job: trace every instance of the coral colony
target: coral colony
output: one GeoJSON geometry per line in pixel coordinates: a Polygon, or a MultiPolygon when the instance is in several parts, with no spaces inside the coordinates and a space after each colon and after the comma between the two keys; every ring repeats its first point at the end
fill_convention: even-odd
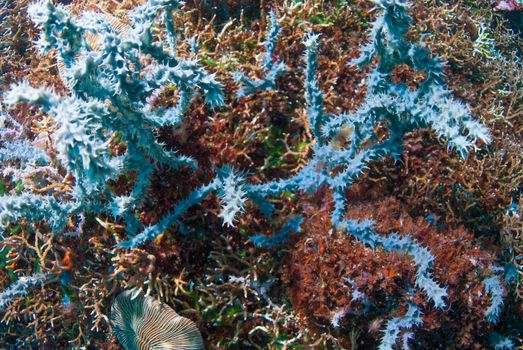
{"type": "Polygon", "coordinates": [[[523,333],[523,288],[523,228],[520,197],[523,181],[521,138],[521,35],[502,14],[521,11],[518,1],[439,4],[393,0],[317,2],[313,1],[227,2],[180,2],[171,0],[78,2],[67,5],[52,0],[1,2],[2,82],[0,209],[0,344],[5,349],[374,349],[516,349],[523,333]],[[438,34],[438,27],[470,19],[453,34],[438,34]],[[455,41],[467,47],[471,53],[452,52],[455,41]],[[13,31],[14,26],[29,28],[23,33],[13,31]]]}

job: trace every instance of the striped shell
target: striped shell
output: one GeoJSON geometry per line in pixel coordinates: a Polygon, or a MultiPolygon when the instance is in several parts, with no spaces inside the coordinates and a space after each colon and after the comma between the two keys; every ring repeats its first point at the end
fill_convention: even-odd
{"type": "Polygon", "coordinates": [[[111,310],[111,319],[114,332],[125,350],[197,350],[204,349],[203,341],[200,333],[194,322],[186,318],[180,316],[169,306],[158,301],[152,297],[144,295],[143,292],[134,289],[123,292],[115,298],[111,310]]]}

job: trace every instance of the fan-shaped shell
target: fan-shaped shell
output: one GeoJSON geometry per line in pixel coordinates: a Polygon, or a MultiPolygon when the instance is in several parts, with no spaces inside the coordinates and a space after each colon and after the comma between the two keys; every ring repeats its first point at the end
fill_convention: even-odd
{"type": "Polygon", "coordinates": [[[173,309],[149,296],[145,296],[142,291],[128,290],[117,296],[111,308],[111,319],[114,331],[125,350],[197,350],[204,349],[203,341],[200,333],[194,322],[177,314],[173,309]]]}

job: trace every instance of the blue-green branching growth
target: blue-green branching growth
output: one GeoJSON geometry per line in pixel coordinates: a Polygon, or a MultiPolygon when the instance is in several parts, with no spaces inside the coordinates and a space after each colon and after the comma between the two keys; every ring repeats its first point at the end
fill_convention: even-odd
{"type": "MultiPolygon", "coordinates": [[[[368,89],[366,99],[355,113],[335,115],[324,112],[323,97],[316,78],[318,35],[311,34],[305,38],[305,86],[310,129],[316,141],[313,148],[313,155],[308,164],[293,177],[268,183],[246,186],[247,192],[256,203],[263,203],[264,198],[278,195],[285,191],[301,191],[314,192],[325,185],[333,192],[334,208],[331,216],[333,225],[367,245],[375,249],[379,247],[387,251],[397,251],[406,253],[412,257],[417,268],[415,286],[423,292],[436,308],[444,309],[447,292],[432,276],[430,271],[434,258],[429,250],[408,236],[402,237],[394,233],[384,237],[376,232],[371,221],[358,221],[344,219],[346,209],[345,192],[365,170],[368,163],[389,156],[397,159],[401,156],[403,138],[406,133],[418,128],[431,128],[438,136],[447,140],[449,148],[466,157],[470,149],[477,146],[479,142],[490,143],[488,129],[473,119],[467,106],[454,99],[444,83],[443,64],[419,45],[407,41],[404,36],[411,21],[406,1],[380,0],[375,2],[382,12],[373,23],[369,43],[362,48],[360,57],[351,63],[361,69],[377,61],[377,66],[371,69],[367,77],[368,89]],[[416,90],[402,83],[394,83],[392,77],[394,68],[403,63],[416,71],[425,73],[426,78],[416,90]],[[378,125],[386,127],[385,137],[377,134],[378,125]]],[[[410,329],[422,323],[417,305],[411,305],[405,317],[391,319],[386,326],[385,335],[381,340],[380,349],[392,349],[401,329],[410,329]]]]}
{"type": "MultiPolygon", "coordinates": [[[[426,50],[405,40],[404,35],[410,21],[405,3],[381,1],[377,5],[384,11],[374,23],[370,37],[371,43],[362,49],[361,57],[352,63],[362,68],[378,57],[379,65],[368,74],[369,87],[366,100],[358,110],[351,114],[332,115],[324,112],[323,97],[316,78],[318,35],[310,34],[305,38],[305,88],[310,128],[316,142],[313,148],[313,155],[308,164],[293,177],[263,184],[250,184],[241,182],[242,200],[249,200],[258,205],[264,214],[272,216],[274,209],[265,198],[278,195],[285,191],[303,191],[314,192],[326,184],[333,191],[335,208],[332,214],[332,221],[335,227],[346,227],[354,225],[342,225],[345,208],[345,191],[365,170],[368,162],[380,159],[388,155],[398,159],[402,152],[402,141],[405,134],[419,127],[431,127],[442,137],[447,138],[450,147],[463,155],[480,140],[487,144],[490,140],[487,129],[473,119],[467,107],[453,99],[450,92],[444,88],[442,64],[426,50]],[[417,90],[411,90],[404,84],[392,82],[392,71],[398,64],[406,64],[418,71],[426,71],[427,78],[417,90]],[[388,129],[388,137],[383,139],[375,133],[378,124],[385,124],[388,129]],[[338,139],[341,134],[349,135],[342,142],[338,139]]],[[[181,212],[176,208],[164,221],[148,228],[133,239],[132,247],[155,237],[170,225],[177,224],[181,212]]],[[[435,290],[430,297],[438,307],[443,307],[444,288],[431,289],[438,285],[428,277],[428,267],[433,259],[429,259],[426,266],[420,269],[419,284],[425,283],[425,291],[435,290]]],[[[184,203],[193,204],[225,183],[218,178],[212,182],[190,194],[184,203]]],[[[267,40],[267,53],[272,52],[277,34],[276,21],[273,16],[267,40]]],[[[405,251],[414,256],[421,251],[421,247],[413,243],[405,251]]],[[[270,69],[275,66],[266,55],[265,68],[270,69]]],[[[404,246],[403,241],[398,237],[397,246],[404,246]]]]}
{"type": "Polygon", "coordinates": [[[276,85],[276,79],[286,72],[286,64],[282,61],[276,62],[275,57],[276,42],[281,30],[278,24],[278,20],[274,11],[270,11],[269,15],[270,23],[265,42],[265,52],[263,56],[263,71],[265,74],[265,78],[258,80],[253,80],[249,78],[242,72],[236,72],[234,75],[234,80],[242,85],[237,93],[237,97],[239,98],[256,93],[260,91],[265,91],[275,89],[276,85]]]}
{"type": "Polygon", "coordinates": [[[485,314],[489,322],[493,323],[497,322],[501,313],[502,308],[503,304],[503,296],[504,292],[501,281],[500,277],[495,275],[484,279],[483,283],[485,290],[491,297],[491,304],[487,310],[486,310],[485,314]]]}
{"type": "Polygon", "coordinates": [[[243,210],[247,199],[243,175],[237,172],[231,167],[225,166],[216,170],[216,176],[214,180],[207,184],[198,188],[190,193],[186,198],[178,203],[175,208],[161,219],[159,223],[148,227],[138,234],[121,243],[120,246],[127,248],[134,248],[150,240],[155,238],[163,232],[176,224],[182,233],[186,232],[180,220],[188,208],[198,203],[212,193],[216,191],[220,199],[221,207],[221,211],[219,215],[223,220],[224,225],[233,225],[236,215],[240,214],[243,210]]]}
{"type": "Polygon", "coordinates": [[[29,288],[33,287],[46,281],[47,276],[42,274],[33,274],[33,275],[26,277],[25,276],[19,277],[17,281],[7,288],[0,293],[0,311],[13,302],[14,299],[25,296],[27,293],[29,288]]]}
{"type": "Polygon", "coordinates": [[[73,17],[66,8],[48,1],[41,1],[29,6],[30,17],[41,30],[37,45],[42,52],[55,51],[57,58],[61,77],[69,91],[68,95],[62,96],[47,88],[35,88],[24,82],[12,86],[3,99],[10,107],[22,102],[38,106],[54,120],[58,128],[53,135],[58,161],[74,178],[74,190],[68,200],[29,194],[1,197],[0,202],[2,225],[22,217],[34,221],[46,220],[53,229],[60,232],[67,217],[85,212],[108,215],[125,219],[127,231],[132,235],[141,229],[141,224],[135,217],[135,211],[142,202],[151,181],[151,177],[156,167],[163,166],[175,168],[181,166],[196,167],[194,159],[176,153],[157,141],[155,134],[158,129],[165,126],[178,127],[195,94],[202,93],[207,104],[212,108],[224,105],[221,85],[194,60],[180,60],[174,53],[174,31],[170,12],[178,7],[178,2],[169,0],[152,0],[130,12],[128,24],[98,13],[87,12],[78,18],[73,17]],[[126,175],[130,172],[136,173],[133,189],[124,195],[116,195],[107,187],[107,180],[126,175]],[[158,108],[154,105],[155,97],[166,88],[175,88],[180,96],[173,107],[158,108]],[[161,18],[167,34],[167,44],[157,39],[152,31],[157,18],[161,18]],[[126,153],[118,157],[111,153],[109,143],[116,140],[125,145],[126,153]],[[44,212],[38,208],[49,208],[44,212]]]}
{"type": "Polygon", "coordinates": [[[362,49],[361,57],[351,63],[363,68],[377,58],[378,66],[371,70],[368,76],[368,91],[365,101],[356,112],[349,114],[332,115],[324,112],[322,95],[315,77],[317,62],[318,35],[311,34],[305,40],[306,51],[305,86],[310,126],[316,141],[313,150],[314,154],[308,165],[292,178],[250,187],[251,191],[268,196],[277,195],[284,191],[314,191],[327,184],[335,194],[335,210],[332,216],[334,225],[339,224],[344,212],[344,192],[364,170],[368,162],[389,155],[399,159],[402,151],[402,139],[405,134],[417,128],[430,127],[441,137],[448,140],[449,147],[466,156],[469,149],[476,146],[477,141],[488,143],[490,139],[487,128],[474,120],[466,106],[452,98],[450,91],[444,88],[442,64],[426,50],[405,40],[404,34],[410,22],[405,3],[384,0],[377,3],[383,12],[374,23],[371,33],[371,42],[362,49]],[[409,89],[405,84],[392,82],[393,69],[400,64],[406,64],[417,71],[425,72],[427,77],[416,90],[409,89]],[[374,131],[379,123],[384,123],[388,129],[388,136],[384,141],[374,131]],[[348,135],[341,143],[337,137],[341,134],[348,135]]]}
{"type": "MultiPolygon", "coordinates": [[[[396,317],[392,319],[388,322],[384,331],[384,334],[378,347],[378,350],[385,350],[394,349],[396,343],[401,331],[415,327],[413,326],[418,326],[422,324],[421,313],[418,307],[411,303],[409,305],[407,313],[402,317],[396,317]]],[[[408,341],[412,337],[411,333],[405,333],[409,335],[406,339],[404,336],[404,341],[408,341]]],[[[408,342],[404,344],[403,349],[408,349],[408,342]]]]}
{"type": "MultiPolygon", "coordinates": [[[[305,37],[305,93],[310,130],[313,137],[312,155],[307,165],[290,178],[259,184],[251,184],[244,174],[226,166],[216,170],[215,178],[193,191],[155,224],[144,228],[136,217],[152,181],[152,175],[157,167],[196,167],[196,161],[164,147],[155,136],[159,128],[179,126],[195,95],[201,94],[210,109],[225,105],[221,85],[194,60],[183,60],[176,56],[175,30],[170,13],[179,6],[176,0],[150,0],[130,13],[127,22],[121,22],[111,17],[89,12],[78,18],[73,17],[64,7],[47,0],[31,5],[29,13],[42,32],[37,46],[44,52],[52,50],[58,55],[61,76],[69,92],[65,97],[47,88],[35,88],[24,82],[14,85],[3,99],[10,107],[22,102],[40,106],[58,126],[52,136],[61,168],[75,179],[71,192],[63,196],[41,194],[37,191],[13,192],[0,198],[0,228],[21,220],[46,223],[53,232],[64,232],[72,218],[86,213],[116,217],[125,222],[128,235],[119,246],[131,249],[157,237],[176,224],[182,234],[186,231],[181,221],[187,210],[215,192],[221,204],[220,217],[225,225],[232,226],[250,200],[267,216],[274,215],[275,209],[268,200],[285,192],[314,192],[327,187],[333,195],[332,226],[373,249],[408,254],[416,270],[414,285],[406,289],[421,292],[437,310],[447,307],[447,289],[431,275],[435,258],[429,250],[411,236],[394,233],[380,235],[370,220],[357,221],[346,218],[346,192],[365,171],[369,163],[388,156],[400,159],[404,135],[418,128],[429,128],[447,142],[449,148],[465,158],[471,149],[490,142],[488,129],[473,119],[467,106],[454,99],[444,83],[443,64],[420,45],[407,41],[404,36],[410,23],[407,3],[395,0],[375,0],[382,12],[373,23],[368,44],[361,49],[361,56],[351,64],[362,69],[372,65],[367,76],[368,90],[363,104],[353,113],[333,114],[325,112],[323,94],[317,79],[319,35],[310,34],[305,37]],[[427,77],[415,90],[405,84],[392,82],[393,71],[399,65],[405,65],[427,77]],[[133,187],[125,194],[114,194],[107,181],[132,174],[133,187]],[[155,99],[163,89],[177,89],[178,99],[173,107],[157,107],[155,99]],[[166,34],[165,42],[154,35],[153,27],[159,18],[166,34]],[[125,146],[125,154],[112,154],[110,146],[115,141],[125,146]]],[[[280,30],[275,13],[271,12],[263,62],[264,79],[255,81],[238,72],[235,77],[242,85],[236,96],[240,97],[275,88],[275,81],[285,70],[285,63],[275,61],[275,47],[280,30]]],[[[385,325],[379,349],[395,348],[401,334],[410,340],[409,332],[422,324],[421,307],[409,301],[403,316],[392,316],[385,325]]],[[[0,158],[44,167],[51,159],[37,149],[22,154],[15,150],[24,146],[26,141],[16,139],[0,148],[0,158]]],[[[484,280],[485,290],[493,300],[485,315],[492,324],[498,320],[503,302],[503,289],[498,276],[484,280]]],[[[274,237],[253,236],[251,240],[257,246],[274,247],[284,242],[292,231],[298,232],[305,217],[293,217],[274,237]]],[[[25,278],[0,295],[0,309],[2,300],[23,295],[27,287],[41,283],[39,274],[25,278]]]]}

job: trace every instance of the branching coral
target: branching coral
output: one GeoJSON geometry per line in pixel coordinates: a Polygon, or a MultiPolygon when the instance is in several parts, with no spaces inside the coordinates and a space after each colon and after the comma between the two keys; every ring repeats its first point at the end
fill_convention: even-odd
{"type": "Polygon", "coordinates": [[[253,250],[245,251],[239,248],[232,237],[220,236],[214,243],[214,248],[210,255],[211,263],[206,269],[204,277],[201,281],[197,281],[194,286],[188,285],[182,288],[177,287],[173,299],[189,312],[199,311],[200,317],[217,349],[241,349],[246,346],[255,348],[274,349],[300,347],[304,339],[311,336],[308,330],[300,327],[299,317],[284,303],[276,302],[279,293],[276,262],[278,257],[268,252],[259,255],[253,250]]]}
{"type": "Polygon", "coordinates": [[[316,144],[313,150],[314,154],[308,165],[292,178],[270,183],[250,186],[249,192],[264,196],[276,195],[284,191],[294,191],[298,190],[315,191],[325,183],[334,191],[336,207],[333,213],[333,222],[336,226],[340,221],[344,211],[344,192],[364,170],[368,162],[389,155],[397,158],[401,154],[402,138],[406,133],[418,127],[431,126],[440,136],[448,139],[449,146],[465,156],[470,148],[478,141],[489,142],[490,138],[485,127],[473,120],[466,106],[454,100],[449,91],[443,88],[443,79],[442,64],[437,60],[429,57],[429,52],[405,40],[404,35],[409,22],[405,4],[397,4],[384,1],[379,3],[385,12],[375,21],[371,35],[372,42],[363,48],[361,57],[353,63],[362,67],[371,62],[374,56],[379,56],[379,66],[371,72],[368,78],[369,90],[366,100],[357,112],[353,114],[330,115],[323,112],[322,96],[317,84],[315,76],[317,35],[310,35],[306,40],[306,91],[309,104],[308,114],[311,128],[316,139],[316,144]],[[420,85],[418,90],[412,91],[404,84],[392,82],[391,76],[393,68],[399,64],[406,64],[419,71],[426,71],[426,79],[420,85]],[[343,130],[348,130],[340,148],[338,140],[343,130]],[[380,131],[376,129],[384,125],[386,129],[380,131]]]}
{"type": "MultiPolygon", "coordinates": [[[[431,216],[434,227],[422,220],[427,210],[414,201],[406,212],[419,214],[416,221],[390,213],[369,217],[376,203],[358,211],[351,190],[365,194],[365,185],[402,187],[405,173],[372,178],[385,159],[403,160],[409,177],[426,188],[428,193],[436,189],[440,172],[456,169],[444,161],[460,163],[430,136],[435,135],[463,157],[491,140],[490,131],[474,120],[468,107],[454,98],[444,82],[443,64],[421,44],[410,43],[408,3],[388,0],[374,1],[382,12],[373,23],[369,41],[349,67],[344,64],[357,53],[353,49],[370,15],[363,0],[348,4],[285,3],[269,14],[261,67],[253,67],[251,59],[261,52],[263,20],[232,19],[221,28],[207,21],[196,11],[176,11],[177,1],[149,1],[124,17],[88,12],[75,18],[66,7],[42,0],[29,11],[42,33],[37,46],[58,56],[56,68],[68,93],[60,87],[34,89],[33,75],[4,95],[19,121],[35,111],[26,105],[40,105],[42,113],[22,132],[15,119],[6,118],[13,129],[1,130],[0,160],[4,160],[0,214],[5,246],[0,252],[0,267],[7,267],[1,282],[7,293],[17,286],[16,276],[46,275],[45,292],[26,299],[15,296],[3,315],[12,325],[0,334],[28,334],[11,321],[30,321],[34,334],[27,343],[41,345],[47,331],[45,346],[58,348],[69,339],[76,345],[107,348],[108,307],[117,290],[132,287],[145,288],[159,299],[180,305],[203,326],[205,339],[216,348],[348,347],[376,345],[383,349],[411,345],[430,348],[436,343],[468,347],[486,342],[494,327],[508,329],[501,318],[509,291],[499,274],[492,275],[495,257],[489,246],[481,253],[469,233],[453,225],[464,223],[449,207],[450,226],[436,214],[431,216]],[[409,152],[417,136],[432,147],[425,159],[413,159],[409,152]],[[57,250],[43,255],[28,246],[29,239],[50,241],[57,250]],[[314,320],[306,324],[288,308],[285,291],[290,294],[294,308],[314,320]],[[277,287],[280,268],[288,269],[287,290],[277,287]],[[276,224],[282,228],[273,235],[251,235],[276,224]],[[301,97],[300,71],[303,46],[305,99],[301,97]],[[229,244],[222,245],[220,234],[236,232],[229,244]],[[349,19],[360,32],[343,31],[349,19]],[[400,75],[414,75],[414,82],[401,82],[400,75]],[[58,327],[52,326],[62,310],[65,318],[58,327]],[[410,132],[422,128],[432,129],[433,135],[410,132]],[[223,85],[202,67],[211,67],[223,85]],[[275,212],[289,215],[271,221],[275,212]],[[227,110],[208,112],[227,103],[227,110]],[[286,249],[273,249],[290,241],[286,249]],[[203,211],[190,208],[201,203],[203,211]],[[173,225],[182,236],[174,237],[173,225]]],[[[448,177],[449,186],[466,181],[472,193],[492,204],[484,210],[505,208],[518,189],[518,178],[508,169],[510,184],[486,194],[491,182],[462,170],[448,177]]],[[[489,177],[510,156],[468,158],[467,163],[487,164],[489,177]]],[[[78,9],[113,8],[114,4],[78,5],[78,9]]],[[[509,117],[513,122],[518,110],[516,102],[509,117]]],[[[485,115],[470,98],[476,115],[485,115]]],[[[451,192],[437,200],[446,205],[451,192]]],[[[514,236],[512,226],[506,225],[506,235],[514,236]]],[[[506,337],[497,346],[509,346],[506,337]]],[[[505,103],[502,93],[496,103],[505,103]]]]}
{"type": "MultiPolygon", "coordinates": [[[[179,224],[183,214],[192,206],[200,202],[216,190],[221,198],[222,202],[222,210],[219,215],[223,220],[225,224],[232,225],[235,215],[242,211],[245,199],[245,192],[243,188],[243,175],[234,172],[232,168],[225,167],[217,171],[217,177],[212,181],[206,185],[200,187],[190,193],[186,198],[179,202],[173,210],[162,218],[159,223],[149,226],[137,235],[123,242],[120,242],[120,246],[128,248],[134,248],[156,237],[175,224],[179,224]]],[[[181,224],[180,228],[184,233],[184,228],[181,224]]]]}
{"type": "Polygon", "coordinates": [[[0,162],[4,163],[11,162],[21,162],[18,167],[20,168],[28,166],[45,165],[49,163],[49,158],[42,149],[33,146],[23,134],[23,127],[15,120],[7,114],[0,114],[0,138],[2,141],[2,145],[0,148],[0,162]]]}
{"type": "Polygon", "coordinates": [[[290,219],[276,234],[271,237],[268,237],[264,235],[257,235],[250,238],[254,245],[260,247],[266,247],[273,248],[288,241],[291,232],[297,233],[301,231],[300,226],[303,221],[303,217],[295,217],[297,218],[290,219]]]}
{"type": "Polygon", "coordinates": [[[411,304],[408,309],[407,313],[402,317],[394,318],[388,321],[384,333],[385,333],[379,345],[378,349],[381,350],[393,349],[397,341],[400,332],[404,329],[409,329],[413,327],[421,325],[422,321],[420,315],[420,311],[418,307],[411,304]]]}
{"type": "Polygon", "coordinates": [[[272,10],[269,15],[270,21],[270,26],[267,33],[267,37],[265,41],[265,47],[266,51],[263,56],[263,70],[266,75],[263,79],[256,81],[250,79],[240,72],[235,73],[234,78],[235,81],[241,83],[243,86],[238,90],[237,95],[239,98],[262,91],[275,89],[276,79],[286,71],[286,67],[284,62],[275,62],[274,54],[275,56],[276,41],[281,30],[277,22],[277,18],[275,13],[272,10]]]}
{"type": "Polygon", "coordinates": [[[27,292],[27,289],[42,283],[46,280],[46,276],[42,274],[35,274],[28,277],[20,277],[15,284],[12,285],[8,288],[0,293],[0,310],[5,308],[5,306],[13,302],[14,299],[25,296],[27,292]]]}
{"type": "Polygon", "coordinates": [[[485,313],[487,317],[490,322],[495,323],[499,318],[503,304],[503,296],[504,292],[500,282],[500,278],[496,276],[492,276],[484,280],[483,283],[485,287],[486,292],[491,295],[491,304],[485,313]]]}
{"type": "MultiPolygon", "coordinates": [[[[102,213],[124,218],[129,233],[135,232],[142,226],[134,217],[135,210],[142,203],[151,181],[151,176],[156,166],[161,165],[176,167],[183,165],[196,165],[193,160],[165,148],[156,140],[155,129],[165,126],[176,126],[180,124],[183,114],[188,108],[197,87],[203,91],[208,105],[214,107],[222,105],[223,101],[220,84],[194,61],[181,60],[163,50],[163,45],[154,39],[152,28],[158,12],[164,11],[163,23],[170,29],[169,12],[179,4],[175,1],[150,2],[136,9],[129,16],[131,23],[121,34],[109,17],[94,13],[87,13],[79,18],[73,18],[63,6],[54,6],[51,2],[42,1],[31,6],[29,12],[33,20],[42,30],[39,42],[40,49],[44,51],[55,50],[63,62],[62,76],[72,91],[70,96],[62,97],[47,89],[35,89],[24,83],[14,85],[4,98],[8,105],[25,102],[41,106],[59,126],[54,135],[58,158],[64,167],[74,175],[75,183],[72,195],[73,201],[59,204],[64,208],[59,218],[50,210],[45,219],[62,222],[63,218],[83,212],[102,213]],[[138,171],[135,185],[128,195],[116,195],[111,193],[106,184],[109,179],[124,175],[130,171],[138,171]],[[179,100],[173,108],[154,108],[150,97],[160,90],[173,85],[179,90],[179,100]],[[126,145],[127,153],[123,156],[112,156],[108,150],[109,143],[115,136],[126,145]]],[[[42,197],[41,202],[50,200],[42,197]]]]}
{"type": "Polygon", "coordinates": [[[402,238],[396,234],[391,234],[384,238],[374,230],[374,222],[368,220],[359,222],[352,220],[346,220],[339,225],[343,230],[349,233],[360,241],[368,245],[372,248],[382,247],[385,251],[390,252],[394,251],[405,252],[412,256],[417,268],[415,285],[426,293],[428,297],[434,304],[436,308],[442,308],[446,305],[444,299],[447,295],[446,289],[442,287],[433,279],[429,270],[432,266],[434,258],[428,249],[423,247],[411,238],[407,236],[402,238]]]}
{"type": "Polygon", "coordinates": [[[519,198],[519,200],[511,204],[504,214],[503,218],[502,239],[511,255],[511,263],[516,267],[516,288],[515,292],[519,299],[523,299],[523,214],[523,199],[519,198]]]}
{"type": "Polygon", "coordinates": [[[364,170],[368,162],[389,155],[397,158],[401,153],[403,135],[419,126],[433,128],[439,136],[447,139],[450,147],[466,157],[468,150],[480,141],[488,143],[490,139],[487,129],[473,119],[467,107],[453,99],[450,92],[444,88],[442,65],[437,59],[431,58],[429,52],[418,45],[407,42],[404,37],[410,21],[407,11],[407,4],[381,0],[378,5],[384,12],[374,21],[370,36],[371,42],[361,50],[361,56],[352,63],[364,67],[371,63],[374,57],[379,57],[379,65],[369,74],[369,89],[366,100],[355,114],[332,115],[323,113],[323,99],[315,77],[316,65],[317,35],[310,35],[305,39],[306,53],[305,83],[310,127],[316,139],[313,157],[308,165],[292,178],[260,185],[251,185],[250,191],[263,196],[273,196],[285,191],[305,190],[311,192],[317,191],[324,184],[333,190],[335,208],[332,215],[332,223],[373,247],[377,244],[384,246],[386,250],[406,250],[414,257],[418,270],[416,286],[425,291],[439,309],[444,307],[445,289],[430,277],[427,270],[433,259],[430,252],[409,239],[390,236],[384,239],[373,233],[371,222],[342,221],[345,211],[345,191],[364,170]],[[426,77],[417,90],[412,91],[405,84],[393,83],[391,76],[394,68],[400,64],[405,64],[418,71],[425,71],[426,77]],[[337,139],[344,128],[350,130],[340,144],[337,139]]]}
{"type": "Polygon", "coordinates": [[[432,272],[434,281],[444,281],[446,289],[445,309],[437,309],[426,293],[418,293],[414,287],[418,278],[417,267],[410,256],[401,251],[389,252],[381,246],[375,249],[338,230],[328,235],[330,207],[325,205],[331,198],[325,198],[306,212],[301,234],[297,242],[291,245],[288,269],[285,278],[294,307],[315,324],[328,325],[336,314],[343,311],[345,315],[339,323],[339,330],[358,328],[362,330],[361,339],[370,347],[381,342],[399,344],[403,336],[409,333],[410,342],[426,348],[436,343],[454,348],[468,347],[490,332],[494,326],[485,315],[491,304],[491,295],[487,293],[482,280],[492,275],[491,266],[496,260],[494,252],[480,249],[476,244],[472,234],[461,229],[439,229],[422,218],[413,218],[404,212],[401,204],[390,198],[380,198],[375,202],[360,202],[360,193],[349,194],[348,214],[360,221],[371,219],[375,222],[373,230],[384,239],[388,237],[415,240],[433,255],[432,272]],[[406,315],[412,302],[412,307],[418,308],[421,322],[414,322],[409,330],[403,328],[394,339],[385,341],[382,331],[389,328],[388,322],[406,315]]]}

